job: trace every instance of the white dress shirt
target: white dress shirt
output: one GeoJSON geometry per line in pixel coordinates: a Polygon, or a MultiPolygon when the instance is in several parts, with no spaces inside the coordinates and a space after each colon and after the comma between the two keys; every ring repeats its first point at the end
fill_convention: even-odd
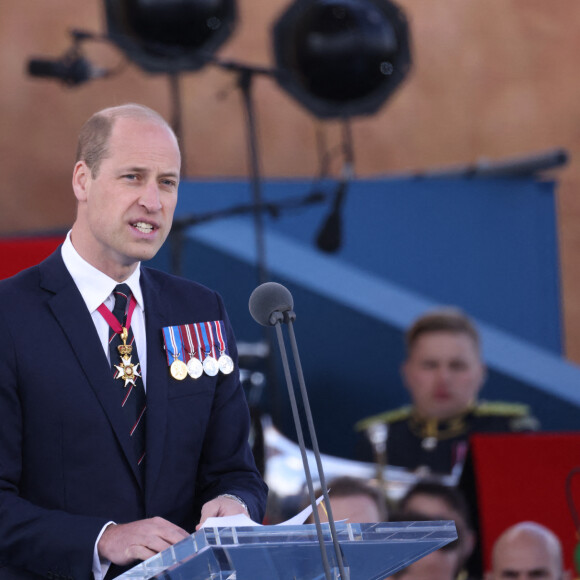
{"type": "MultiPolygon", "coordinates": [[[[72,277],[89,311],[107,357],[110,364],[109,341],[109,325],[97,308],[104,303],[112,312],[115,300],[113,290],[119,283],[91,265],[78,254],[71,241],[71,232],[69,231],[61,250],[64,263],[72,277]]],[[[124,283],[128,284],[137,303],[132,316],[131,323],[139,358],[140,368],[144,389],[146,384],[146,370],[147,350],[145,328],[145,311],[140,284],[140,263],[137,268],[124,283]]],[[[92,570],[95,580],[102,580],[106,574],[110,565],[109,561],[100,559],[98,554],[97,545],[105,529],[115,522],[108,522],[102,529],[95,542],[93,556],[93,566],[92,570]]]]}

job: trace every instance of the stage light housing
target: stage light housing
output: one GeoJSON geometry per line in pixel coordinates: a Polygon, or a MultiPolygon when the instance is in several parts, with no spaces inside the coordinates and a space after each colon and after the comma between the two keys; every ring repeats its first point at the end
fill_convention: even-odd
{"type": "Polygon", "coordinates": [[[321,118],[347,117],[374,114],[405,78],[411,66],[410,35],[406,17],[399,7],[387,0],[295,0],[272,27],[278,84],[314,115],[321,118]]]}
{"type": "Polygon", "coordinates": [[[205,66],[215,51],[229,38],[235,26],[237,14],[235,0],[105,0],[105,6],[108,37],[124,51],[128,57],[146,71],[153,73],[174,73],[187,70],[196,70],[205,66]]]}

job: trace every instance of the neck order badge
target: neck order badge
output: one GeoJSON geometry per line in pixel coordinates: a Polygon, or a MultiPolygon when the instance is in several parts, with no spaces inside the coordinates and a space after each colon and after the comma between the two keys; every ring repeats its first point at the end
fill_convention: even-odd
{"type": "Polygon", "coordinates": [[[112,358],[110,363],[118,370],[115,379],[121,379],[125,381],[125,388],[130,384],[135,385],[136,378],[141,376],[138,370],[139,363],[134,364],[130,361],[133,348],[132,344],[127,344],[127,340],[129,336],[128,328],[130,328],[131,318],[136,305],[136,300],[130,293],[127,286],[125,284],[116,286],[114,292],[116,298],[113,313],[103,304],[99,306],[98,310],[105,319],[114,333],[118,335],[123,343],[117,346],[121,360],[119,365],[115,365],[112,358]],[[130,295],[129,308],[126,318],[126,322],[124,321],[126,304],[128,295],[130,295]]]}
{"type": "Polygon", "coordinates": [[[133,441],[138,464],[141,465],[145,456],[145,424],[146,398],[140,372],[137,352],[133,343],[134,337],[131,328],[131,319],[136,305],[136,301],[127,284],[120,284],[114,288],[115,304],[112,314],[103,303],[98,310],[110,326],[109,347],[112,367],[115,373],[114,378],[123,381],[121,405],[128,421],[129,435],[133,441]],[[116,356],[120,356],[120,364],[115,364],[116,356]]]}

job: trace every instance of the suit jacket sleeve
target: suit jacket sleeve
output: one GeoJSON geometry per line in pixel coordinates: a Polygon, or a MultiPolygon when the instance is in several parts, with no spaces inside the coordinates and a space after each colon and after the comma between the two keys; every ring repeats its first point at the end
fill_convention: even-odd
{"type": "MultiPolygon", "coordinates": [[[[70,576],[83,579],[91,578],[93,548],[95,540],[106,519],[76,515],[57,510],[42,509],[27,499],[20,498],[20,486],[28,483],[22,480],[23,435],[24,421],[21,399],[25,394],[19,392],[17,358],[10,330],[0,313],[0,536],[0,566],[9,561],[10,565],[47,577],[70,576]]],[[[0,578],[3,573],[0,567],[0,578]]]]}

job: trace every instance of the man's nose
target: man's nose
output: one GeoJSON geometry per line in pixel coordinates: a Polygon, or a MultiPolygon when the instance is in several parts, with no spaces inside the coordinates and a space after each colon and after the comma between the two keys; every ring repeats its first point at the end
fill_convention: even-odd
{"type": "Polygon", "coordinates": [[[442,365],[437,368],[437,369],[436,373],[437,381],[441,383],[446,383],[450,380],[451,372],[449,368],[443,365],[442,365]]]}
{"type": "Polygon", "coordinates": [[[162,206],[160,199],[160,193],[158,184],[154,181],[151,181],[146,184],[144,188],[140,199],[140,203],[148,212],[152,212],[160,210],[162,206]]]}

